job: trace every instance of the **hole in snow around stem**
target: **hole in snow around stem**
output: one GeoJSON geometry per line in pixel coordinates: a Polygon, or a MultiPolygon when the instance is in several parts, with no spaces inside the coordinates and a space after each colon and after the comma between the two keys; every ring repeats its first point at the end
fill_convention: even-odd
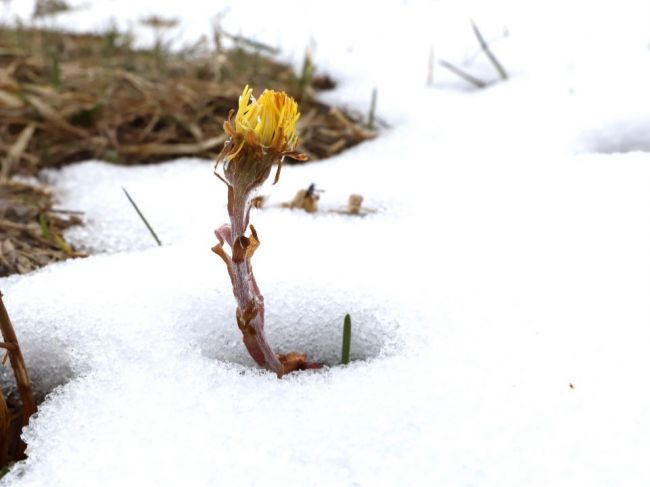
{"type": "MultiPolygon", "coordinates": [[[[340,364],[341,358],[344,315],[349,312],[352,320],[351,361],[372,359],[393,349],[397,341],[398,322],[379,303],[379,299],[343,290],[298,287],[290,288],[288,284],[280,284],[265,293],[265,328],[268,340],[276,353],[298,352],[307,354],[309,360],[332,366],[340,364]]],[[[235,302],[232,296],[220,296],[218,306],[212,305],[214,312],[209,315],[215,321],[210,327],[195,321],[186,330],[193,343],[189,346],[198,346],[203,354],[210,358],[255,367],[254,363],[245,348],[235,321],[235,302]]]]}

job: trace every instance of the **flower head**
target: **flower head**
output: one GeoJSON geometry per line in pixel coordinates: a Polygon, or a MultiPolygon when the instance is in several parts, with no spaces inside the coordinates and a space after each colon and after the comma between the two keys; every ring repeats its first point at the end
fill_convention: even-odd
{"type": "Polygon", "coordinates": [[[297,104],[294,99],[289,96],[284,92],[278,92],[271,90],[265,90],[257,101],[252,95],[252,89],[247,85],[240,96],[238,109],[235,117],[234,130],[231,122],[227,122],[230,126],[225,129],[232,136],[238,135],[241,139],[237,152],[242,149],[241,144],[258,145],[265,150],[271,150],[279,154],[287,154],[294,150],[298,141],[296,130],[296,124],[300,116],[297,104]]]}
{"type": "Polygon", "coordinates": [[[272,165],[278,163],[274,183],[278,181],[284,156],[299,160],[306,160],[307,156],[294,150],[298,143],[296,124],[300,116],[296,102],[284,92],[265,90],[257,101],[252,95],[252,89],[247,85],[240,96],[236,115],[232,109],[229,118],[224,123],[224,130],[229,137],[217,159],[217,166],[220,160],[224,162],[224,180],[229,186],[239,188],[243,194],[248,195],[268,178],[272,165]]]}

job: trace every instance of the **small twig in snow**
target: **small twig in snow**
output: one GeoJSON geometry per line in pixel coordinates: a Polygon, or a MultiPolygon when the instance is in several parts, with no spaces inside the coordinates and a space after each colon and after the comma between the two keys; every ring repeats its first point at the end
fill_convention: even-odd
{"type": "Polygon", "coordinates": [[[433,47],[431,47],[429,53],[427,69],[427,76],[426,85],[430,87],[433,86],[434,80],[435,53],[433,47]]]}
{"type": "Polygon", "coordinates": [[[471,75],[450,63],[446,61],[441,59],[439,62],[439,64],[452,72],[466,81],[478,88],[485,88],[487,85],[487,83],[471,75]]]}
{"type": "Polygon", "coordinates": [[[367,123],[366,127],[370,130],[374,130],[375,120],[375,116],[377,100],[377,88],[375,87],[372,92],[371,102],[368,115],[367,123]]]}
{"type": "Polygon", "coordinates": [[[503,81],[509,79],[507,73],[501,64],[491,51],[488,44],[485,40],[480,31],[473,20],[471,20],[472,29],[478,41],[481,48],[495,68],[503,81]]]}
{"type": "Polygon", "coordinates": [[[279,53],[281,51],[277,48],[269,45],[254,39],[250,38],[240,35],[234,35],[224,31],[225,30],[220,30],[220,33],[222,36],[231,40],[237,44],[245,45],[259,51],[265,51],[269,53],[274,55],[279,53]]]}

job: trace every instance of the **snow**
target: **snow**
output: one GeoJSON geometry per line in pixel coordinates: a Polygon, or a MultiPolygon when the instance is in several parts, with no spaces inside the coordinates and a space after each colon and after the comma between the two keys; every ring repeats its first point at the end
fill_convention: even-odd
{"type": "MultiPolygon", "coordinates": [[[[342,80],[339,88],[324,98],[366,111],[372,87],[378,86],[380,116],[392,126],[378,138],[327,161],[284,169],[280,183],[261,192],[270,195],[268,207],[251,215],[262,242],[253,264],[266,304],[269,339],[280,351],[301,350],[332,367],[282,378],[256,369],[242,346],[234,320],[234,303],[223,264],[209,249],[215,242],[212,231],[226,220],[224,187],[213,175],[210,161],[181,160],[150,167],[127,168],[91,161],[42,175],[60,192],[60,206],[86,211],[87,225],[66,234],[70,241],[99,254],[0,280],[35,385],[49,394],[25,432],[30,456],[0,481],[6,486],[157,485],[460,485],[503,486],[646,485],[650,478],[650,396],[645,385],[650,364],[650,190],[647,89],[650,74],[647,2],[573,3],[388,1],[380,3],[222,2],[208,10],[199,2],[100,1],[55,21],[76,28],[102,27],[112,15],[125,26],[150,12],[182,18],[181,36],[188,40],[210,32],[210,16],[228,6],[224,27],[284,47],[283,55],[297,64],[311,38],[316,42],[316,62],[342,80]],[[434,87],[425,86],[428,52],[458,64],[477,53],[467,19],[471,15],[489,39],[510,32],[493,47],[513,78],[478,92],[436,66],[434,87]],[[278,205],[312,182],[325,189],[317,215],[281,209],[278,205]],[[336,367],[344,313],[351,313],[353,324],[352,364],[336,367]],[[379,211],[362,219],[325,211],[344,206],[350,193],[364,194],[364,204],[379,211]],[[120,190],[126,187],[159,234],[164,245],[158,249],[120,190]]],[[[467,69],[489,80],[497,77],[480,55],[467,69]]],[[[26,1],[12,7],[29,14],[26,1]]]]}

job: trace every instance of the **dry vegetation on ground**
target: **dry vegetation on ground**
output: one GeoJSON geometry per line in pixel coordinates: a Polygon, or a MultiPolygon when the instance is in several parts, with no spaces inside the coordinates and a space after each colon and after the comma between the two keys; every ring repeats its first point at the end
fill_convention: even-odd
{"type": "Polygon", "coordinates": [[[258,42],[216,31],[212,49],[206,40],[173,52],[165,39],[176,22],[155,16],[142,20],[146,26],[154,30],[156,42],[148,49],[134,48],[132,36],[113,29],[102,34],[73,34],[24,26],[0,27],[0,152],[2,167],[0,193],[0,276],[28,272],[41,265],[77,254],[63,239],[61,232],[67,225],[78,223],[78,218],[52,210],[52,198],[41,190],[8,181],[15,174],[34,176],[42,169],[90,159],[99,159],[123,165],[152,163],[184,156],[211,158],[219,151],[225,139],[222,126],[230,110],[235,107],[243,86],[249,84],[259,93],[265,87],[286,91],[300,102],[302,115],[299,127],[301,138],[300,150],[315,160],[333,155],[374,136],[359,117],[315,101],[315,91],[334,87],[328,76],[316,76],[312,62],[307,56],[301,73],[274,59],[275,50],[258,42]]]}

